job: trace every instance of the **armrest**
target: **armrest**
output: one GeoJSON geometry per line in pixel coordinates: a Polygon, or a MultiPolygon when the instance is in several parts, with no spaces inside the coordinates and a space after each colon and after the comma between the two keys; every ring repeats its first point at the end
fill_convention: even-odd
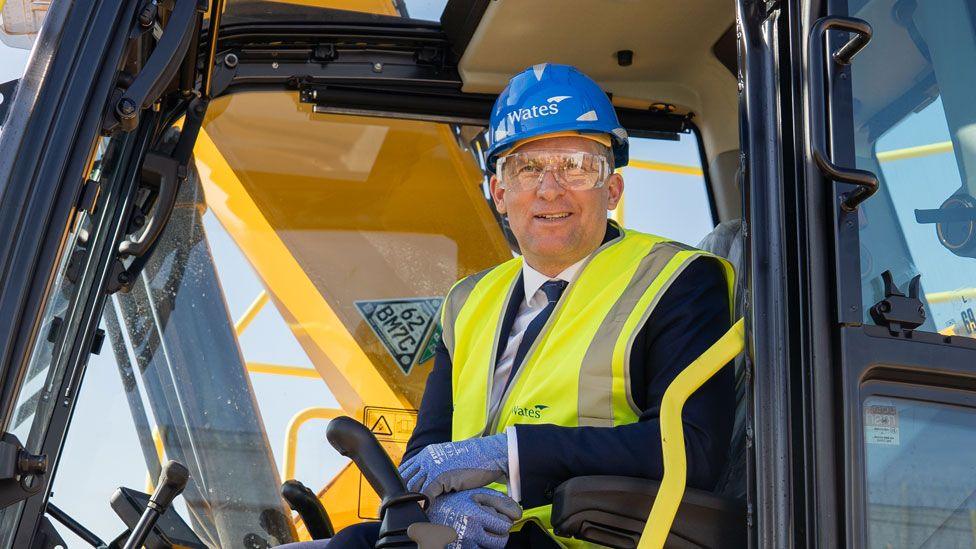
{"type": "MultiPolygon", "coordinates": [[[[628,477],[608,476],[576,477],[560,485],[553,496],[552,523],[556,534],[585,540],[616,548],[635,548],[660,486],[659,481],[628,477]]],[[[685,492],[667,540],[667,547],[684,548],[740,547],[745,545],[746,531],[745,507],[742,503],[713,493],[689,488],[685,492]]]]}

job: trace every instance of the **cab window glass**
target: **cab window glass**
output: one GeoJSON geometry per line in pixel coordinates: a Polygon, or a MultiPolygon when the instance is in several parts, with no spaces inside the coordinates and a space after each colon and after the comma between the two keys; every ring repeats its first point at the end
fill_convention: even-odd
{"type": "MultiPolygon", "coordinates": [[[[106,219],[105,209],[90,215],[86,212],[79,213],[69,228],[65,244],[57,264],[57,269],[36,337],[33,343],[26,373],[16,398],[8,431],[30,452],[36,454],[42,453],[50,421],[60,403],[59,394],[64,384],[72,332],[78,325],[80,308],[76,306],[86,283],[91,284],[91,276],[80,272],[79,266],[87,257],[92,233],[106,219]]],[[[106,188],[121,175],[123,138],[103,138],[95,144],[89,177],[106,188]]],[[[15,534],[23,503],[8,506],[0,511],[0,547],[9,545],[12,541],[4,537],[15,534]]]]}
{"type": "Polygon", "coordinates": [[[871,396],[864,401],[863,410],[867,501],[868,547],[882,549],[892,547],[976,547],[976,463],[971,457],[976,454],[976,432],[971,428],[976,422],[976,411],[972,408],[898,398],[871,396]]]}
{"type": "Polygon", "coordinates": [[[856,57],[852,66],[855,141],[858,167],[874,171],[881,180],[881,190],[859,208],[862,298],[865,322],[873,322],[868,310],[883,297],[882,271],[890,270],[903,292],[911,278],[921,273],[921,287],[928,314],[923,330],[976,338],[975,300],[976,296],[976,163],[976,140],[972,139],[976,114],[971,91],[976,83],[976,72],[971,61],[976,55],[975,12],[972,3],[959,0],[940,2],[895,2],[891,0],[850,1],[850,13],[871,23],[875,34],[867,48],[856,57]],[[894,71],[889,59],[899,59],[894,71]]]}
{"type": "Polygon", "coordinates": [[[327,420],[344,414],[368,424],[397,462],[410,435],[439,334],[434,317],[444,295],[456,280],[512,257],[512,251],[482,191],[482,172],[471,144],[482,128],[447,123],[315,113],[293,93],[239,93],[213,101],[195,150],[195,168],[148,266],[129,292],[114,295],[106,307],[102,325],[108,336],[103,353],[91,361],[55,483],[53,502],[104,538],[113,539],[124,525],[104,510],[118,485],[147,492],[161,462],[174,458],[188,465],[192,478],[176,510],[204,544],[214,547],[265,546],[308,537],[277,494],[282,480],[296,478],[318,493],[336,529],[376,517],[379,501],[357,469],[324,442],[327,420]]]}
{"type": "Polygon", "coordinates": [[[709,194],[703,172],[700,151],[695,133],[678,134],[675,140],[654,139],[639,137],[630,137],[630,160],[628,166],[621,170],[625,183],[623,205],[610,215],[629,228],[666,237],[694,246],[699,243],[714,227],[709,194]]]}

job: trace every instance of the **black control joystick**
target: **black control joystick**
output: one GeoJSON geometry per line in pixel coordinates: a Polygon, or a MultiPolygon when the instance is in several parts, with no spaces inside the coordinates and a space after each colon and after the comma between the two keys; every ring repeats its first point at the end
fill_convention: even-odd
{"type": "Polygon", "coordinates": [[[185,466],[176,461],[169,461],[162,468],[155,492],[150,498],[148,504],[125,543],[124,549],[136,549],[143,546],[158,520],[166,511],[173,501],[184,489],[189,479],[189,471],[185,466]]]}
{"type": "Polygon", "coordinates": [[[380,516],[382,520],[379,539],[375,548],[398,547],[419,547],[423,549],[442,549],[448,543],[454,540],[455,533],[447,527],[430,524],[420,504],[427,501],[426,496],[408,491],[402,478],[388,455],[370,431],[360,423],[348,417],[338,417],[329,423],[326,436],[331,445],[342,455],[348,457],[357,465],[364,476],[381,498],[380,516]]]}

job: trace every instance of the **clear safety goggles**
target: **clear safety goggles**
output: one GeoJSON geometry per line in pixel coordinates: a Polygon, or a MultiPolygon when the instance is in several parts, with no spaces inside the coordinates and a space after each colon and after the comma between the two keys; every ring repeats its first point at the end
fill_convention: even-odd
{"type": "Polygon", "coordinates": [[[532,151],[514,153],[498,159],[496,172],[499,183],[503,189],[515,191],[532,191],[540,186],[547,172],[552,171],[555,179],[560,186],[567,190],[586,190],[600,187],[605,183],[612,170],[605,155],[584,152],[536,150],[532,151]]]}

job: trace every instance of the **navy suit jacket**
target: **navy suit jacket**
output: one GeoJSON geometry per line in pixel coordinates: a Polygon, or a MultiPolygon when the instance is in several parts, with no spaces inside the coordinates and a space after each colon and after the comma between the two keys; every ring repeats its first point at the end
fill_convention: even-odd
{"type": "MultiPolygon", "coordinates": [[[[659,419],[660,405],[664,392],[677,375],[727,331],[731,325],[728,289],[719,261],[705,257],[694,260],[671,284],[636,337],[631,353],[630,374],[633,400],[642,411],[638,423],[613,427],[566,427],[548,424],[516,426],[523,507],[530,508],[551,503],[554,490],[562,482],[576,476],[597,475],[615,475],[660,479],[663,473],[659,419]]],[[[725,463],[731,433],[735,402],[731,362],[697,391],[686,403],[682,415],[688,464],[688,485],[695,488],[712,489],[725,463]]],[[[437,349],[434,366],[428,378],[418,417],[418,422],[406,449],[404,461],[430,444],[450,441],[453,409],[451,358],[442,342],[437,349]]],[[[520,302],[524,299],[524,285],[519,280],[503,320],[501,334],[510,333],[520,302]]],[[[607,241],[617,236],[617,230],[608,224],[607,241]]],[[[504,351],[499,344],[498,356],[504,351]]]]}

